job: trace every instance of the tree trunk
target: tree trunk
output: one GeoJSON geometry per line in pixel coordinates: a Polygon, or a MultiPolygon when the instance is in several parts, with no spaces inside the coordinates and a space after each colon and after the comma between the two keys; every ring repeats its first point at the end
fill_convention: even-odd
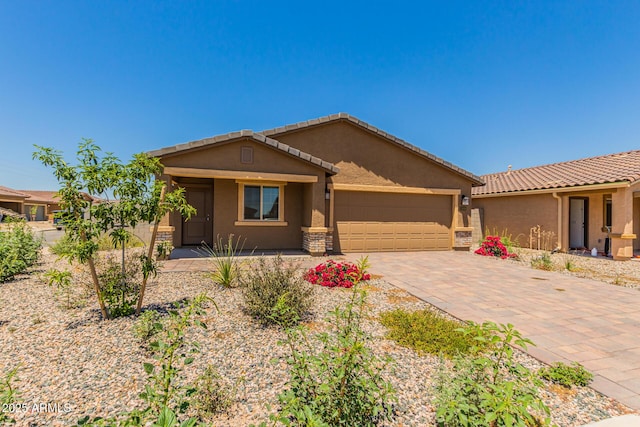
{"type": "MultiPolygon", "coordinates": [[[[160,217],[156,217],[154,223],[152,234],[147,256],[150,261],[152,258],[160,220],[160,217]]],[[[136,310],[136,315],[140,314],[147,283],[148,275],[143,277],[138,299],[136,310]]],[[[165,197],[166,185],[163,185],[161,191],[159,203],[161,205],[164,201],[165,197]]]]}
{"type": "MultiPolygon", "coordinates": [[[[100,287],[98,278],[93,257],[93,255],[88,259],[87,264],[88,264],[95,290],[98,300],[103,319],[107,320],[110,318],[106,309],[102,295],[100,291],[100,287]]],[[[85,244],[87,241],[86,235],[83,231],[81,235],[82,240],[85,244]]]]}

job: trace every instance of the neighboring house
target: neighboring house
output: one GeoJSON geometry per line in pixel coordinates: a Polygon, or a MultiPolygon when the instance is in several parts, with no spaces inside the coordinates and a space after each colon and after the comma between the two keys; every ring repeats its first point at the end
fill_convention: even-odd
{"type": "Polygon", "coordinates": [[[560,250],[590,248],[596,248],[602,252],[608,249],[615,259],[628,259],[633,256],[633,250],[640,250],[640,242],[637,237],[640,233],[640,150],[619,153],[492,174],[481,176],[487,186],[473,188],[473,207],[480,209],[485,230],[501,232],[505,231],[514,238],[519,237],[519,243],[523,246],[528,246],[531,229],[539,225],[543,231],[554,233],[557,246],[560,250]],[[610,241],[610,248],[604,247],[610,241]]]}
{"type": "Polygon", "coordinates": [[[24,212],[27,216],[28,220],[33,221],[43,221],[52,219],[53,212],[60,209],[59,201],[56,195],[57,191],[25,190],[20,190],[20,192],[29,196],[24,203],[24,212]]]}
{"type": "Polygon", "coordinates": [[[15,190],[0,185],[0,208],[5,209],[4,215],[9,215],[11,210],[30,221],[43,221],[50,220],[53,211],[60,209],[56,195],[56,191],[24,190],[15,190]]]}
{"type": "Polygon", "coordinates": [[[213,242],[217,236],[225,237],[231,234],[245,242],[245,249],[303,249],[315,255],[331,252],[393,251],[468,249],[471,243],[468,203],[472,186],[483,185],[480,178],[348,114],[342,113],[261,132],[244,130],[149,152],[165,165],[163,179],[173,187],[184,187],[189,204],[197,208],[197,214],[186,222],[177,214],[167,216],[161,224],[160,233],[177,247],[213,242]]]}
{"type": "Polygon", "coordinates": [[[3,210],[2,216],[7,216],[16,214],[20,214],[20,215],[25,213],[24,208],[25,199],[29,198],[29,195],[19,191],[8,188],[9,187],[0,186],[0,206],[3,210]]]}

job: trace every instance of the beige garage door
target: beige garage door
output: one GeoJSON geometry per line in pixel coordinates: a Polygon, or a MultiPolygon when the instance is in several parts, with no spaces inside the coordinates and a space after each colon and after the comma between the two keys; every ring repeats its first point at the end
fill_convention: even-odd
{"type": "Polygon", "coordinates": [[[336,191],[334,211],[335,224],[334,235],[334,250],[341,252],[411,251],[428,250],[447,250],[451,248],[452,196],[342,191],[336,191]]]}

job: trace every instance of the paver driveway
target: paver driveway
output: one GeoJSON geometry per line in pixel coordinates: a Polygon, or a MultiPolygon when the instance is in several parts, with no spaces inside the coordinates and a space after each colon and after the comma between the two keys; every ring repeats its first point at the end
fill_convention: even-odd
{"type": "MultiPolygon", "coordinates": [[[[440,308],[461,319],[479,322],[488,320],[501,323],[511,323],[538,346],[529,348],[529,353],[547,363],[558,361],[577,361],[594,373],[593,388],[635,409],[640,409],[640,291],[557,273],[536,270],[508,261],[479,256],[466,252],[415,252],[411,253],[369,253],[373,273],[382,274],[387,281],[440,308]]],[[[348,259],[356,260],[362,254],[349,254],[348,259]]]]}

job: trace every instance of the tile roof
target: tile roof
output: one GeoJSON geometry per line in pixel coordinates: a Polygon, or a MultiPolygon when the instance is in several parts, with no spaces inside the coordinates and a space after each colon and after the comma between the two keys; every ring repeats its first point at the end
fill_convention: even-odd
{"type": "Polygon", "coordinates": [[[256,142],[261,143],[322,168],[333,174],[339,173],[339,168],[331,163],[294,148],[262,134],[254,132],[250,130],[242,130],[186,143],[147,152],[148,155],[154,157],[160,157],[173,154],[192,149],[231,141],[235,139],[244,138],[249,138],[256,142]]]}
{"type": "Polygon", "coordinates": [[[10,197],[15,198],[26,198],[31,197],[27,194],[25,194],[21,192],[7,187],[1,186],[0,187],[0,196],[10,197]]]}
{"type": "Polygon", "coordinates": [[[633,183],[640,180],[640,150],[625,152],[533,167],[485,175],[481,178],[486,182],[485,186],[474,188],[472,192],[474,196],[535,190],[556,189],[579,186],[623,182],[633,183]]]}
{"type": "Polygon", "coordinates": [[[341,120],[347,121],[380,136],[393,143],[403,147],[437,163],[446,168],[451,170],[472,180],[475,185],[483,185],[482,178],[434,155],[378,128],[347,113],[342,112],[310,120],[262,131],[260,133],[268,136],[272,136],[313,126],[341,120]]]}
{"type": "Polygon", "coordinates": [[[29,196],[29,200],[26,202],[39,202],[43,203],[54,204],[59,203],[59,199],[56,195],[57,191],[28,190],[19,190],[20,192],[25,194],[29,196]]]}

